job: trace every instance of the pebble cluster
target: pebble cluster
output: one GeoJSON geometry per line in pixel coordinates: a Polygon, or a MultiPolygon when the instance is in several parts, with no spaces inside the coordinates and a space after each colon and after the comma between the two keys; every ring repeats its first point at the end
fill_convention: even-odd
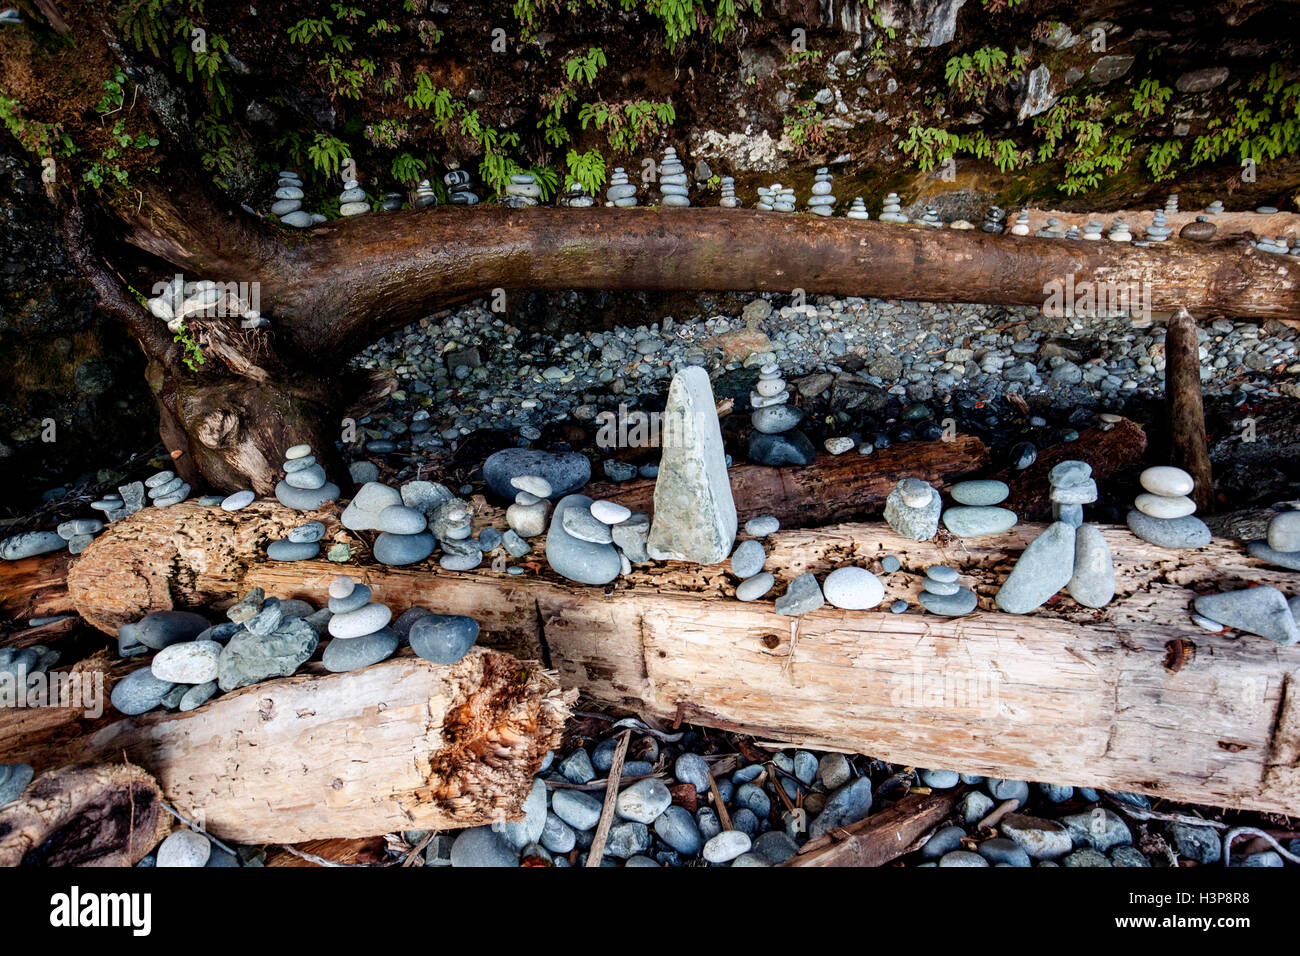
{"type": "Polygon", "coordinates": [[[886,499],[883,515],[886,522],[898,535],[917,541],[927,541],[934,537],[938,529],[942,507],[941,494],[927,482],[915,476],[901,479],[886,499]]]}
{"type": "Polygon", "coordinates": [[[595,206],[595,199],[589,195],[580,183],[574,182],[563,192],[557,201],[558,206],[569,208],[589,208],[595,206]]]}
{"type": "Polygon", "coordinates": [[[179,332],[189,318],[239,317],[242,329],[266,328],[270,323],[247,300],[241,299],[237,291],[219,285],[212,279],[186,283],[183,277],[178,275],[167,284],[160,295],[146,300],[146,306],[154,316],[165,323],[170,331],[179,332]]]}
{"type": "Polygon", "coordinates": [[[858,220],[868,220],[870,216],[863,199],[860,196],[853,199],[849,209],[846,213],[847,218],[858,220]]]}
{"type": "Polygon", "coordinates": [[[941,616],[954,617],[962,616],[971,612],[977,607],[978,599],[974,591],[958,583],[958,573],[955,569],[941,565],[936,565],[927,568],[922,590],[918,596],[918,601],[927,611],[941,616]]]}

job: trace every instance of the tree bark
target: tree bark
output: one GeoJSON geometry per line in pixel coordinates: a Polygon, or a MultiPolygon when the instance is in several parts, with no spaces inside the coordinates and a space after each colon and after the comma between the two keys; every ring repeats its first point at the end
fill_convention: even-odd
{"type": "MultiPolygon", "coordinates": [[[[477,825],[518,815],[546,751],[556,748],[575,693],[560,690],[554,676],[538,664],[477,647],[457,664],[443,667],[414,657],[409,652],[359,671],[330,675],[315,663],[293,677],[262,682],[217,698],[194,712],[156,712],[125,720],[113,710],[89,722],[74,708],[7,709],[0,713],[0,751],[5,762],[27,762],[39,770],[89,762],[127,759],[155,776],[167,801],[187,819],[196,820],[217,837],[248,843],[289,843],[335,837],[359,837],[405,829],[439,829],[477,825]],[[43,726],[37,731],[25,715],[39,713],[43,726]]],[[[114,666],[114,678],[134,668],[129,662],[114,666]]]]}
{"type": "Polygon", "coordinates": [[[172,829],[172,817],[162,808],[163,795],[155,779],[142,769],[127,762],[57,769],[37,776],[20,798],[0,808],[0,866],[133,866],[172,829]]]}
{"type": "Polygon", "coordinates": [[[1196,482],[1191,495],[1202,514],[1213,511],[1215,500],[1214,483],[1207,437],[1200,371],[1199,344],[1196,322],[1184,307],[1168,321],[1165,345],[1166,372],[1165,395],[1170,427],[1170,462],[1188,472],[1196,482]]]}
{"type": "MultiPolygon", "coordinates": [[[[1020,553],[1044,526],[1025,524],[1006,534],[983,539],[906,540],[881,524],[852,524],[814,530],[784,530],[764,540],[779,594],[794,576],[855,563],[875,570],[886,553],[898,556],[906,570],[881,576],[887,591],[879,610],[852,613],[827,607],[795,619],[774,614],[771,602],[738,603],[727,567],[668,563],[637,569],[609,592],[560,581],[541,561],[525,560],[523,577],[483,570],[458,574],[427,567],[348,566],[396,614],[412,606],[473,616],[481,623],[481,642],[548,661],[564,683],[606,702],[670,720],[684,720],[812,746],[828,746],[915,766],[942,766],[970,773],[1135,791],[1192,802],[1290,813],[1300,800],[1300,647],[1280,647],[1260,637],[1208,634],[1191,621],[1189,606],[1195,594],[1267,583],[1291,591],[1290,573],[1267,566],[1224,538],[1191,553],[1167,551],[1142,542],[1122,527],[1102,526],[1116,563],[1117,596],[1104,610],[1088,609],[1062,596],[1027,617],[999,613],[991,599],[1020,553]],[[953,565],[980,597],[980,610],[957,620],[919,613],[915,605],[925,566],[953,565]],[[913,606],[905,615],[883,610],[900,597],[913,606]]],[[[270,563],[224,542],[227,523],[273,529],[272,504],[259,503],[230,517],[209,508],[170,518],[182,505],[115,524],[82,555],[68,582],[79,611],[96,624],[132,619],[151,608],[225,606],[256,585],[275,596],[320,602],[338,566],[328,562],[270,563]],[[141,569],[160,563],[159,581],[174,572],[170,587],[152,590],[141,569]],[[175,520],[185,524],[177,560],[175,520]]]]}

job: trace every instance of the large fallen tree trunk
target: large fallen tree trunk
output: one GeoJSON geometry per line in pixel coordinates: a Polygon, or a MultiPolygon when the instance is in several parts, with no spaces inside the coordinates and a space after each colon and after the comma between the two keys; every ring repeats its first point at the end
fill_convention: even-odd
{"type": "MultiPolygon", "coordinates": [[[[477,617],[484,642],[546,659],[571,686],[605,701],[656,715],[808,744],[860,752],[911,765],[1141,792],[1195,802],[1293,813],[1300,798],[1300,647],[1280,647],[1258,637],[1209,634],[1192,623],[1188,607],[1196,593],[1267,583],[1294,592],[1293,575],[1267,566],[1223,538],[1198,551],[1174,552],[1147,545],[1121,527],[1102,527],[1115,559],[1118,595],[1108,607],[1095,611],[1061,597],[1030,616],[996,612],[991,596],[1041,524],[984,539],[909,541],[879,523],[781,532],[767,539],[769,567],[782,583],[807,570],[820,574],[849,562],[875,569],[885,554],[898,555],[905,570],[885,577],[885,606],[901,597],[913,603],[909,614],[821,609],[797,619],[776,615],[770,602],[738,603],[727,567],[670,563],[637,570],[610,592],[563,583],[540,560],[523,562],[532,573],[517,577],[485,570],[458,574],[431,568],[348,567],[397,613],[411,606],[477,617]],[[915,601],[926,565],[954,565],[980,598],[980,610],[958,620],[917,613],[915,601]]],[[[321,602],[339,566],[328,562],[276,563],[260,559],[246,544],[278,535],[286,520],[272,503],[259,503],[233,516],[213,510],[150,509],[115,525],[80,557],[68,581],[74,602],[87,619],[107,628],[157,607],[223,607],[255,585],[276,596],[321,602]],[[232,555],[229,523],[246,527],[232,555]]]]}
{"type": "MultiPolygon", "coordinates": [[[[497,651],[476,649],[455,665],[441,666],[405,654],[357,672],[330,674],[313,664],[294,677],[262,682],[222,696],[193,712],[168,714],[161,711],[126,720],[112,710],[95,720],[74,707],[6,708],[0,715],[0,761],[30,763],[37,771],[88,762],[127,760],[153,774],[170,806],[219,837],[247,843],[290,843],[330,837],[357,837],[405,829],[435,829],[477,825],[517,815],[547,751],[556,748],[574,693],[561,691],[552,672],[497,651]]],[[[110,680],[138,665],[120,662],[107,669],[110,680]]]]}

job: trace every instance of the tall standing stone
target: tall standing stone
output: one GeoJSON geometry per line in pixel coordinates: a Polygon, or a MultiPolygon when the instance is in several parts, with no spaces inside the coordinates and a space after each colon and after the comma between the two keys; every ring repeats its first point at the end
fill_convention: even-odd
{"type": "Polygon", "coordinates": [[[648,553],[654,560],[685,560],[703,564],[716,564],[728,559],[737,531],[737,515],[726,466],[724,446],[713,393],[707,371],[694,365],[676,373],[670,387],[663,422],[661,459],[654,495],[655,511],[648,542],[648,553]]]}

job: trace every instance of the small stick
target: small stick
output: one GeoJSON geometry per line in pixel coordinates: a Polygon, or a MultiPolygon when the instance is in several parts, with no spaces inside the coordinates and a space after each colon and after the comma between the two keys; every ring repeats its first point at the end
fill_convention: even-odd
{"type": "Polygon", "coordinates": [[[612,823],[624,759],[630,742],[631,729],[622,732],[611,766],[607,782],[605,798],[595,834],[588,855],[586,864],[588,868],[599,867],[603,858],[604,848],[612,823]]]}
{"type": "Polygon", "coordinates": [[[732,821],[722,798],[711,770],[706,769],[710,790],[714,799],[715,807],[721,825],[724,830],[729,830],[733,829],[732,821]]]}
{"type": "Polygon", "coordinates": [[[1021,801],[1017,798],[1013,798],[1005,801],[978,823],[977,828],[994,827],[1000,822],[1003,817],[1019,807],[1021,801]]]}

